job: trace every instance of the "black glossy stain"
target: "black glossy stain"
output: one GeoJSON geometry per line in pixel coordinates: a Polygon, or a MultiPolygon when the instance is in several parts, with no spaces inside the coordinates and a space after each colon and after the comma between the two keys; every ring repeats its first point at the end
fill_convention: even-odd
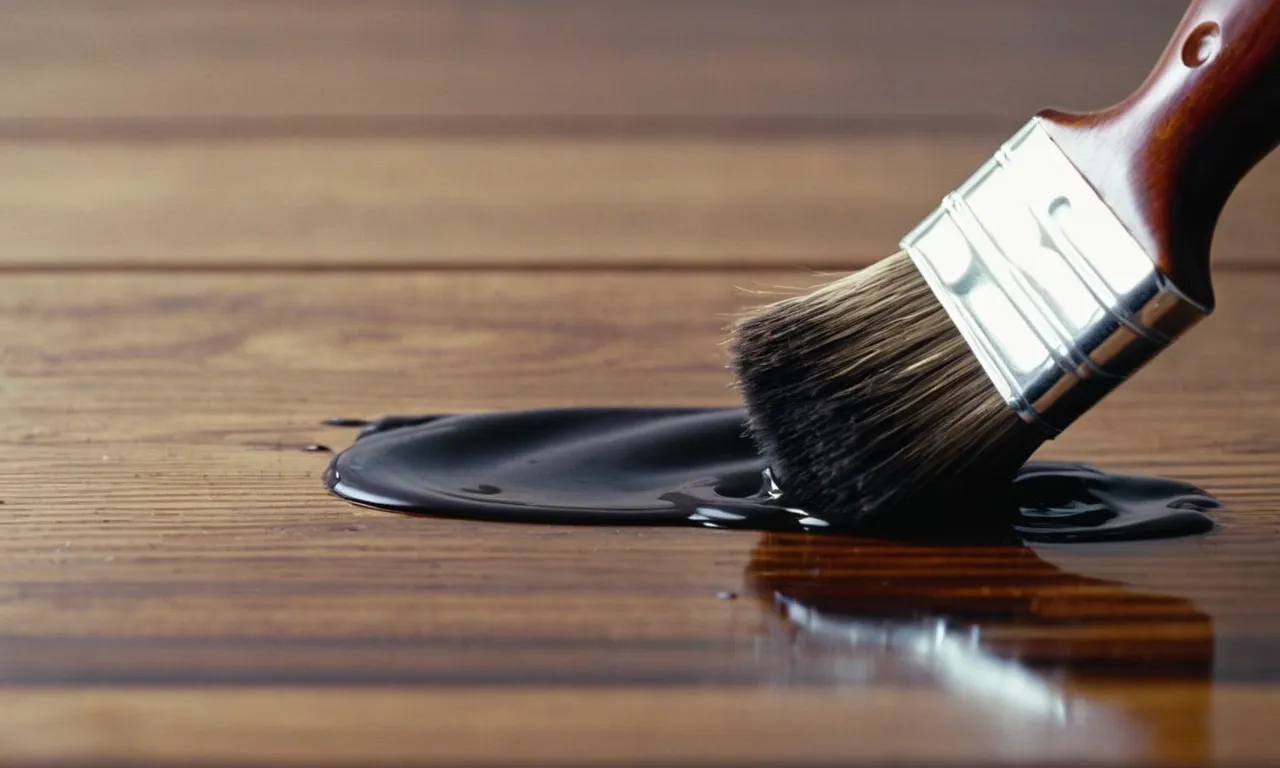
{"type": "MultiPolygon", "coordinates": [[[[354,445],[334,458],[325,477],[330,491],[352,502],[399,512],[506,522],[617,525],[672,525],[779,531],[840,530],[839,519],[823,519],[789,504],[785,493],[773,484],[766,467],[746,433],[743,409],[670,408],[666,409],[584,408],[537,410],[442,416],[393,416],[370,422],[344,421],[363,429],[354,445]]],[[[976,516],[971,509],[934,517],[964,520],[963,531],[929,531],[940,536],[965,535],[1055,542],[1122,540],[1179,536],[1208,532],[1214,525],[1206,513],[1222,505],[1195,486],[1172,480],[1105,473],[1080,463],[1030,462],[1018,475],[1007,498],[991,499],[976,516]]]]}
{"type": "Polygon", "coordinates": [[[358,428],[363,427],[370,423],[366,420],[362,419],[339,417],[334,417],[323,420],[322,424],[326,426],[344,428],[358,428]]]}

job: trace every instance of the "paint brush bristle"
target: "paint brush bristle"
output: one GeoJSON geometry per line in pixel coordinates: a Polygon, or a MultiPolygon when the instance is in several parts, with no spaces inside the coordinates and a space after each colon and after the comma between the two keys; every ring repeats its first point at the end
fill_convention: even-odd
{"type": "Polygon", "coordinates": [[[751,430],[786,493],[807,508],[833,519],[863,524],[946,518],[948,511],[1008,485],[1018,469],[1043,441],[1042,432],[1024,422],[1003,400],[910,258],[901,253],[803,296],[781,300],[735,326],[733,334],[733,367],[747,406],[751,430]]]}

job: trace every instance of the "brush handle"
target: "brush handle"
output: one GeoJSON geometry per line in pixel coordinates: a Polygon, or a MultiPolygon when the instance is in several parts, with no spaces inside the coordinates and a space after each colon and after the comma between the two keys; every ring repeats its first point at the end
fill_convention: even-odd
{"type": "Polygon", "coordinates": [[[1142,86],[1123,102],[1102,111],[1077,115],[1050,109],[1040,114],[1046,130],[1181,293],[1208,309],[1214,305],[1209,266],[1210,248],[1217,221],[1230,195],[1249,170],[1280,144],[1280,0],[1198,0],[1192,3],[1159,63],[1142,86]]]}

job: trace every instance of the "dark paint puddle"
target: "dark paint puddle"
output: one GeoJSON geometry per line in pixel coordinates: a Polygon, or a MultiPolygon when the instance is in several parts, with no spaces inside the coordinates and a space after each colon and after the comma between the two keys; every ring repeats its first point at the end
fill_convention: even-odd
{"type": "MultiPolygon", "coordinates": [[[[550,409],[461,415],[393,416],[377,420],[331,419],[325,424],[361,428],[357,442],[334,458],[326,474],[326,485],[335,494],[354,503],[404,513],[494,521],[551,524],[683,526],[774,531],[834,531],[842,528],[838,519],[825,519],[787,502],[746,433],[743,409],[669,408],[550,409]]],[[[940,538],[1054,542],[1138,540],[1202,534],[1214,528],[1208,513],[1223,506],[1199,488],[1176,480],[1107,473],[1079,463],[1032,461],[1021,470],[1005,498],[989,499],[980,510],[958,510],[931,518],[957,520],[954,532],[930,525],[929,535],[940,538]]],[[[885,531],[914,536],[918,531],[885,531]]]]}

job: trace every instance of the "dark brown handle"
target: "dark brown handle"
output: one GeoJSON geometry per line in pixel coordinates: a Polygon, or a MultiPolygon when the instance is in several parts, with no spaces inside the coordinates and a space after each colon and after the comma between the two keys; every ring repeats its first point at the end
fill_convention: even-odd
{"type": "Polygon", "coordinates": [[[1210,246],[1219,216],[1235,187],[1248,171],[1280,143],[1280,0],[1202,0],[1194,1],[1157,66],[1140,89],[1119,105],[1092,114],[1069,114],[1053,110],[1044,111],[1045,128],[1172,281],[1189,298],[1211,309],[1214,298],[1209,270],[1210,246]]]}

